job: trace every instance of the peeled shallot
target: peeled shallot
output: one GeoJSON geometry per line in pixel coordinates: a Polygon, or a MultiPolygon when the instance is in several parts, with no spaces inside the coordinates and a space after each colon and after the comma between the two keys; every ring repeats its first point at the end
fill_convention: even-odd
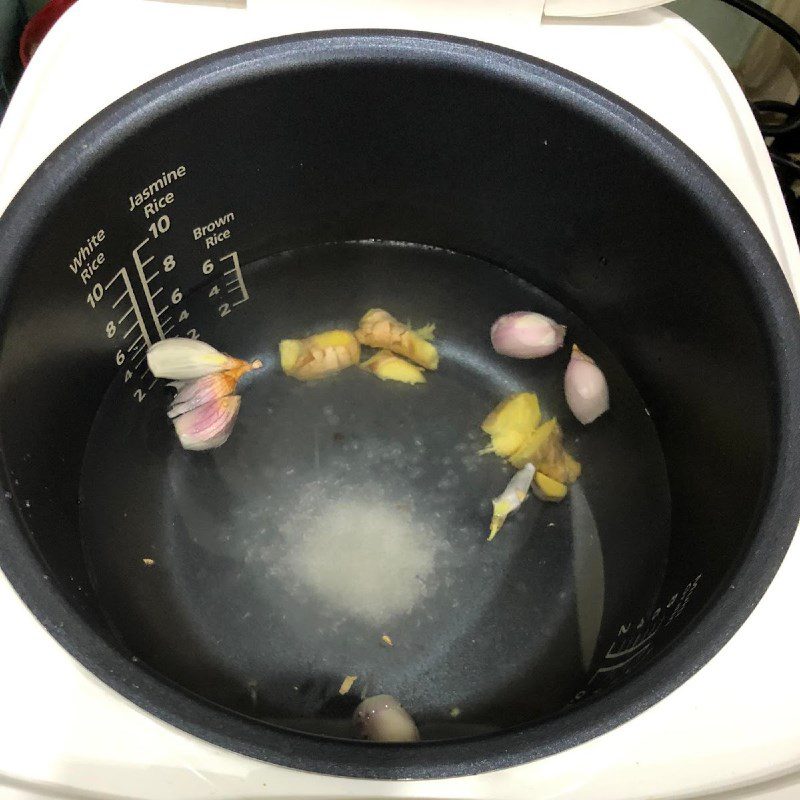
{"type": "Polygon", "coordinates": [[[567,403],[574,416],[584,425],[590,424],[609,409],[609,394],[607,382],[603,373],[593,360],[579,349],[577,345],[573,345],[571,358],[564,376],[564,390],[567,403]]]}
{"type": "Polygon", "coordinates": [[[538,358],[550,355],[560,348],[563,344],[566,328],[548,317],[535,312],[520,311],[504,315],[495,321],[491,328],[491,340],[495,351],[503,355],[524,359],[538,358]]]}

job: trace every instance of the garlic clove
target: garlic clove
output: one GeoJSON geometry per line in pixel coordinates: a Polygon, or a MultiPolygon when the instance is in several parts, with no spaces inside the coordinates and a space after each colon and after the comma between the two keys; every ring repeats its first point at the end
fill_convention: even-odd
{"type": "Polygon", "coordinates": [[[204,342],[188,338],[176,337],[160,341],[150,346],[147,355],[148,366],[154,377],[181,380],[193,379],[239,367],[248,363],[222,353],[204,342]]]}
{"type": "Polygon", "coordinates": [[[405,742],[415,742],[420,740],[419,732],[412,718],[396,699],[389,695],[378,695],[364,699],[354,711],[353,720],[359,735],[371,741],[400,743],[405,742]]]}
{"type": "Polygon", "coordinates": [[[491,339],[494,350],[502,355],[526,359],[538,358],[550,355],[562,346],[566,331],[566,327],[539,313],[521,311],[504,315],[497,319],[491,327],[491,339]]]}
{"type": "Polygon", "coordinates": [[[520,507],[528,495],[536,470],[532,463],[528,463],[521,468],[511,479],[502,493],[496,498],[492,500],[493,508],[493,513],[490,525],[490,534],[487,541],[492,541],[505,522],[506,518],[520,507]]]}
{"type": "Polygon", "coordinates": [[[237,395],[229,395],[201,405],[173,419],[173,424],[180,442],[184,449],[198,451],[216,448],[225,443],[231,434],[241,403],[241,397],[237,395]]]}
{"type": "Polygon", "coordinates": [[[610,406],[608,385],[604,374],[592,359],[581,351],[577,345],[573,345],[571,357],[564,376],[564,390],[567,403],[574,416],[584,425],[591,423],[608,410],[610,406]]]}
{"type": "Polygon", "coordinates": [[[250,364],[244,362],[236,368],[209,375],[190,381],[180,381],[169,384],[177,388],[177,393],[173,399],[167,415],[172,418],[182,415],[200,406],[234,393],[240,377],[251,370],[260,368],[263,364],[259,361],[255,361],[250,364]]]}

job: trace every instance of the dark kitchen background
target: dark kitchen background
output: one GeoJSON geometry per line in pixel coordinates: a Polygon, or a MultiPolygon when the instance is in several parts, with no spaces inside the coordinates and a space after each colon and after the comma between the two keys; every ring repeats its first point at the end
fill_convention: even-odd
{"type": "MultiPolygon", "coordinates": [[[[796,230],[800,236],[800,106],[798,99],[800,88],[800,0],[675,0],[667,6],[690,21],[715,45],[732,69],[757,113],[796,230]],[[783,28],[783,36],[775,32],[775,28],[783,28]]],[[[36,48],[49,29],[75,0],[0,0],[0,118],[26,65],[33,56],[36,48]]],[[[192,2],[192,0],[147,0],[151,2],[192,2]]],[[[704,125],[704,119],[698,118],[697,125],[704,125]]],[[[201,0],[205,5],[215,0],[201,0]]]]}

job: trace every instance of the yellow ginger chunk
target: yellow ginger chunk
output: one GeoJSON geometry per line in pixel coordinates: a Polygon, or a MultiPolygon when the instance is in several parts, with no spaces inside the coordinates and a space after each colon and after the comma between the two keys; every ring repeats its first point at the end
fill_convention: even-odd
{"type": "Polygon", "coordinates": [[[537,471],[534,477],[534,481],[532,487],[532,491],[539,499],[550,502],[560,502],[566,496],[568,489],[567,485],[551,478],[540,471],[537,471]]]}
{"type": "Polygon", "coordinates": [[[530,433],[520,448],[513,453],[508,459],[512,465],[519,469],[527,463],[533,463],[539,472],[561,483],[573,483],[578,479],[581,469],[580,464],[567,454],[563,447],[563,433],[557,420],[552,418],[530,433]]]}
{"type": "Polygon", "coordinates": [[[499,404],[483,421],[482,430],[491,436],[491,444],[482,452],[493,452],[509,461],[515,468],[520,469],[531,462],[538,472],[560,483],[573,484],[581,474],[581,465],[565,451],[563,445],[563,434],[557,420],[553,419],[541,424],[541,413],[537,395],[531,392],[512,394],[499,404]]]}
{"type": "Polygon", "coordinates": [[[360,368],[374,374],[382,380],[391,380],[409,384],[417,384],[426,382],[422,369],[418,366],[409,362],[388,350],[382,350],[361,364],[360,368]]]}
{"type": "Polygon", "coordinates": [[[303,381],[318,379],[337,372],[359,362],[360,354],[360,344],[352,332],[343,330],[332,330],[316,334],[300,340],[288,339],[281,341],[279,347],[281,366],[286,374],[303,381]]]}
{"type": "Polygon", "coordinates": [[[435,346],[428,341],[433,335],[434,325],[428,325],[416,331],[396,319],[384,309],[370,309],[361,319],[355,335],[361,344],[381,349],[385,349],[404,357],[427,369],[434,370],[438,367],[439,356],[435,346]]]}
{"type": "MultiPolygon", "coordinates": [[[[542,420],[537,395],[529,392],[511,395],[503,401],[487,416],[482,425],[482,430],[493,438],[491,444],[484,452],[493,452],[504,458],[508,458],[521,448],[542,420]]],[[[518,469],[528,462],[523,461],[520,465],[514,464],[518,469]]]]}

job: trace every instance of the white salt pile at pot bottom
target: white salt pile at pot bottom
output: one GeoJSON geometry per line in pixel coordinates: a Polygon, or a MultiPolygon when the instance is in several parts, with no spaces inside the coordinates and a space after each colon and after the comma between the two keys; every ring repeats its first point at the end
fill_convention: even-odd
{"type": "Polygon", "coordinates": [[[312,483],[297,493],[303,499],[299,507],[287,515],[279,530],[285,541],[285,549],[272,572],[281,576],[290,591],[313,595],[319,603],[331,611],[372,624],[378,624],[409,612],[436,589],[434,573],[438,556],[450,548],[430,525],[415,516],[409,502],[388,496],[378,484],[342,487],[334,497],[324,485],[312,483]]]}

